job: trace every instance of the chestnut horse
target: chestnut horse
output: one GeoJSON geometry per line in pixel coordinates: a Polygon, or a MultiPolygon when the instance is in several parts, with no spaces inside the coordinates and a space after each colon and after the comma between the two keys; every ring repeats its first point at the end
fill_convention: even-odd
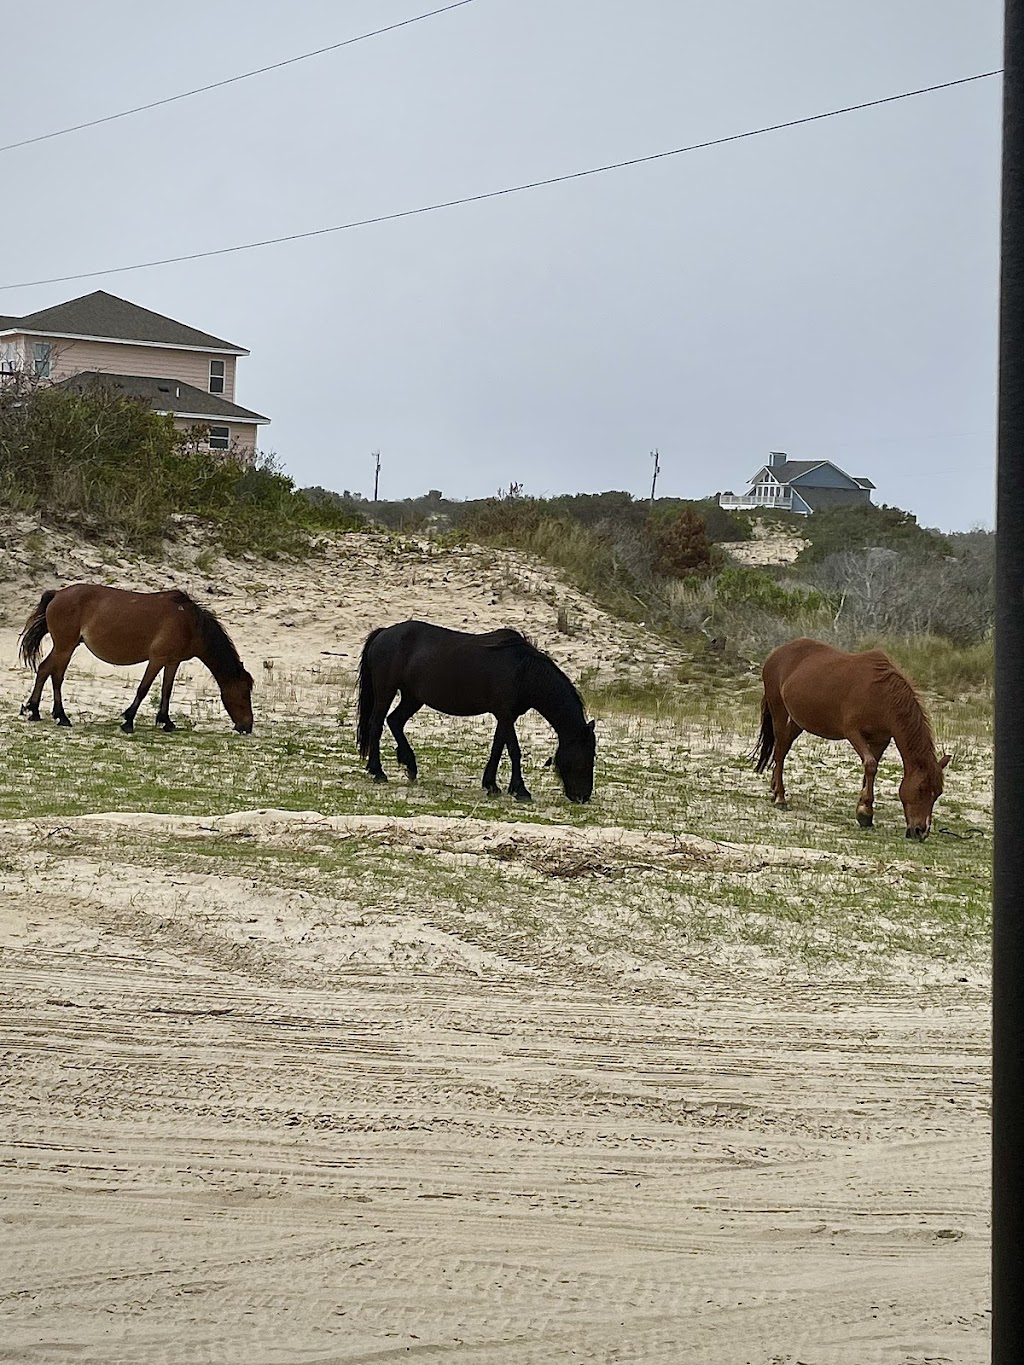
{"type": "Polygon", "coordinates": [[[771,789],[775,805],[786,807],[783,771],[785,756],[802,730],[827,739],[847,739],[863,761],[864,779],[856,810],[858,822],[866,828],[873,824],[874,782],[879,761],[891,741],[895,741],[905,768],[899,792],[905,813],[907,838],[924,839],[930,831],[934,805],[943,791],[943,773],[950,756],[937,757],[930,723],[912,684],[885,653],[877,649],[854,654],[818,641],[803,638],[788,642],[771,653],[763,666],[764,695],[762,700],[760,738],[752,756],[759,773],[772,766],[771,789]]]}
{"type": "Polygon", "coordinates": [[[161,698],[155,721],[167,732],[176,729],[168,711],[176,672],[181,662],[197,656],[217,680],[224,705],[238,732],[249,734],[254,726],[251,699],[253,679],[243,666],[232,641],[213,613],[179,590],[142,593],[93,584],[75,584],[59,590],[45,592],[21,634],[20,657],[26,666],[37,670],[33,691],[20,711],[36,722],[45,681],[50,678],[53,694],[53,716],[59,725],[71,726],[63,706],[61,690],[68,663],[80,642],[104,662],[116,665],[147,664],[134,700],[124,713],[122,730],[131,734],[137,712],[159,672],[163,670],[161,698]],[[53,648],[39,664],[42,642],[49,632],[53,648]]]}

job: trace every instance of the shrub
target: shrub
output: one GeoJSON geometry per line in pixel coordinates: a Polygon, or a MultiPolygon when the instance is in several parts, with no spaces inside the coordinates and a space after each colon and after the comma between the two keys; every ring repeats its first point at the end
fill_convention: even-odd
{"type": "Polygon", "coordinates": [[[523,496],[520,484],[510,484],[508,491],[474,504],[459,525],[467,534],[486,542],[498,542],[509,545],[523,545],[523,541],[536,531],[542,519],[542,507],[538,500],[523,496]]]}
{"type": "Polygon", "coordinates": [[[174,428],[172,419],[100,385],[79,393],[16,376],[0,384],[0,504],[28,511],[41,511],[55,524],[70,524],[119,535],[130,542],[151,542],[173,533],[173,514],[190,514],[212,520],[226,549],[270,554],[304,546],[313,530],[354,526],[358,522],[347,510],[316,506],[295,492],[293,481],[281,472],[273,456],[261,456],[253,467],[197,449],[187,436],[174,428]]]}
{"type": "Polygon", "coordinates": [[[810,542],[796,561],[801,565],[819,562],[834,554],[873,548],[882,548],[925,555],[947,554],[951,551],[949,541],[938,533],[921,527],[913,514],[898,508],[864,503],[824,509],[802,519],[801,534],[810,542]]]}
{"type": "Polygon", "coordinates": [[[653,567],[656,573],[668,578],[682,578],[690,574],[710,572],[713,563],[711,543],[708,538],[703,521],[692,508],[684,506],[677,509],[667,517],[652,520],[649,528],[654,547],[653,567]]]}
{"type": "Polygon", "coordinates": [[[818,592],[798,588],[786,589],[770,575],[760,570],[743,566],[731,566],[718,574],[714,589],[715,603],[730,609],[743,607],[756,609],[784,619],[796,617],[806,612],[816,612],[829,607],[826,598],[818,592]]]}
{"type": "Polygon", "coordinates": [[[960,554],[923,557],[880,548],[831,555],[811,571],[811,580],[837,600],[837,620],[856,633],[916,634],[942,636],[959,645],[971,645],[987,637],[994,623],[994,535],[983,539],[966,539],[957,546],[960,554]]]}

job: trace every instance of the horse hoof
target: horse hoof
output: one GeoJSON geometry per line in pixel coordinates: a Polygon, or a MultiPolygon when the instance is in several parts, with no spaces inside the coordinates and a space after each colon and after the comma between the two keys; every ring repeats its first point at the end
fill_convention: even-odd
{"type": "Polygon", "coordinates": [[[779,810],[786,811],[789,809],[789,804],[787,800],[774,799],[773,802],[774,807],[779,810]]]}
{"type": "Polygon", "coordinates": [[[511,793],[518,802],[527,803],[532,801],[532,795],[527,789],[522,788],[511,793]]]}
{"type": "Polygon", "coordinates": [[[121,724],[120,729],[127,734],[134,734],[134,726],[133,721],[126,719],[121,724]]]}
{"type": "Polygon", "coordinates": [[[38,710],[34,710],[23,706],[19,714],[26,714],[29,721],[36,722],[40,721],[41,718],[38,710]]]}
{"type": "Polygon", "coordinates": [[[63,728],[71,728],[71,721],[65,716],[54,717],[57,725],[63,728]]]}
{"type": "Polygon", "coordinates": [[[371,774],[373,780],[375,784],[379,784],[386,783],[388,780],[387,776],[383,772],[371,774]]]}
{"type": "Polygon", "coordinates": [[[162,729],[167,733],[173,732],[177,728],[173,721],[169,720],[162,723],[162,729]]]}
{"type": "Polygon", "coordinates": [[[871,828],[873,825],[873,815],[869,813],[858,811],[857,816],[858,825],[863,828],[871,828]]]}
{"type": "Polygon", "coordinates": [[[501,794],[500,788],[496,785],[491,785],[484,788],[486,795],[490,798],[495,798],[500,796],[501,794]]]}

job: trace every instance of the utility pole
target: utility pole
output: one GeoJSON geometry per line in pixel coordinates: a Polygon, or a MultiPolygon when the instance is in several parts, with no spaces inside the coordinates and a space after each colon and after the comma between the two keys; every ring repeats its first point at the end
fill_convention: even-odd
{"type": "Polygon", "coordinates": [[[379,475],[381,466],[380,453],[379,449],[372,452],[375,462],[373,501],[376,502],[378,499],[379,475]]]}
{"type": "Polygon", "coordinates": [[[659,452],[656,447],[650,454],[653,462],[653,469],[650,501],[650,505],[652,512],[655,498],[655,491],[657,479],[661,469],[659,457],[659,452]]]}

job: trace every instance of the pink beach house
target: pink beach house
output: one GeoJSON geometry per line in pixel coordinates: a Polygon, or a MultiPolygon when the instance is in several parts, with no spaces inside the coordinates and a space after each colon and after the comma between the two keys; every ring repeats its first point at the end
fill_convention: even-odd
{"type": "Polygon", "coordinates": [[[175,427],[191,432],[203,448],[228,452],[250,463],[255,457],[258,427],[270,419],[234,403],[237,358],[250,354],[246,349],[100,290],[23,317],[0,316],[0,374],[26,372],[53,383],[81,389],[99,382],[174,418],[175,427]]]}

